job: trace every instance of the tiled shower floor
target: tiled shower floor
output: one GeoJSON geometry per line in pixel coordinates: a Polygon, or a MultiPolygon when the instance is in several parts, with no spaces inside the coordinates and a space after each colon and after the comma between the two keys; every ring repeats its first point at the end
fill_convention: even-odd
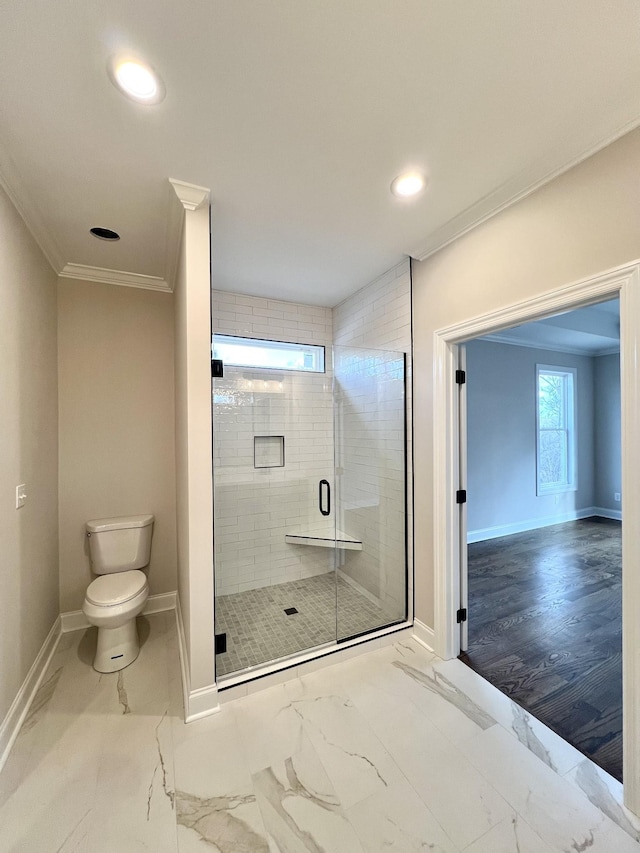
{"type": "Polygon", "coordinates": [[[227,633],[227,652],[216,656],[216,669],[218,677],[327,643],[381,627],[395,620],[342,579],[338,577],[332,572],[305,579],[238,593],[216,597],[216,633],[227,633]],[[284,610],[292,607],[297,609],[297,613],[288,616],[284,610]]]}

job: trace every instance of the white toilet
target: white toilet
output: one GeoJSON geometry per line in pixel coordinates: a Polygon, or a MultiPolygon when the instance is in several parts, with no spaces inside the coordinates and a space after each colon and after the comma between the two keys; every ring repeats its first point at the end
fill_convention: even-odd
{"type": "Polygon", "coordinates": [[[135,617],[143,610],[149,594],[147,576],[139,570],[149,565],[154,515],[142,515],[89,520],[86,526],[93,572],[100,576],[88,586],[82,609],[90,624],[98,627],[97,649],[93,667],[99,672],[107,673],[122,669],[134,661],[139,653],[139,643],[135,617]]]}

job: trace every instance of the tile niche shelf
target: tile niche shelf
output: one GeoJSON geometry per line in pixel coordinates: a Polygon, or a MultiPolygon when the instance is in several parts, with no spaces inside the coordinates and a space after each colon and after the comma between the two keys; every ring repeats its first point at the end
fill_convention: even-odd
{"type": "Polygon", "coordinates": [[[353,537],[346,534],[339,530],[335,530],[325,527],[314,527],[310,526],[300,530],[285,534],[285,542],[289,544],[305,545],[314,547],[335,548],[362,551],[362,541],[358,540],[353,537]]]}

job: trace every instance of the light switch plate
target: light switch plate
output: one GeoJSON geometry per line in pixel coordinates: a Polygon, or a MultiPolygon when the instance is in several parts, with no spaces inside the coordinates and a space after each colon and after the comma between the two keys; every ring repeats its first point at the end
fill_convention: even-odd
{"type": "Polygon", "coordinates": [[[26,501],[27,496],[26,491],[26,484],[21,484],[16,487],[16,509],[22,508],[26,501]]]}

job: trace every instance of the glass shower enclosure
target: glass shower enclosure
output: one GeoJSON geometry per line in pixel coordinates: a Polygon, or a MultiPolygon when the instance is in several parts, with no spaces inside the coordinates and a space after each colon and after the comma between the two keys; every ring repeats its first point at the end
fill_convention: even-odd
{"type": "Polygon", "coordinates": [[[313,346],[292,355],[285,344],[239,339],[248,357],[226,346],[231,339],[214,335],[213,352],[218,375],[213,380],[215,598],[217,679],[221,679],[314,649],[332,646],[407,619],[405,357],[403,353],[339,346],[321,356],[313,346]]]}

